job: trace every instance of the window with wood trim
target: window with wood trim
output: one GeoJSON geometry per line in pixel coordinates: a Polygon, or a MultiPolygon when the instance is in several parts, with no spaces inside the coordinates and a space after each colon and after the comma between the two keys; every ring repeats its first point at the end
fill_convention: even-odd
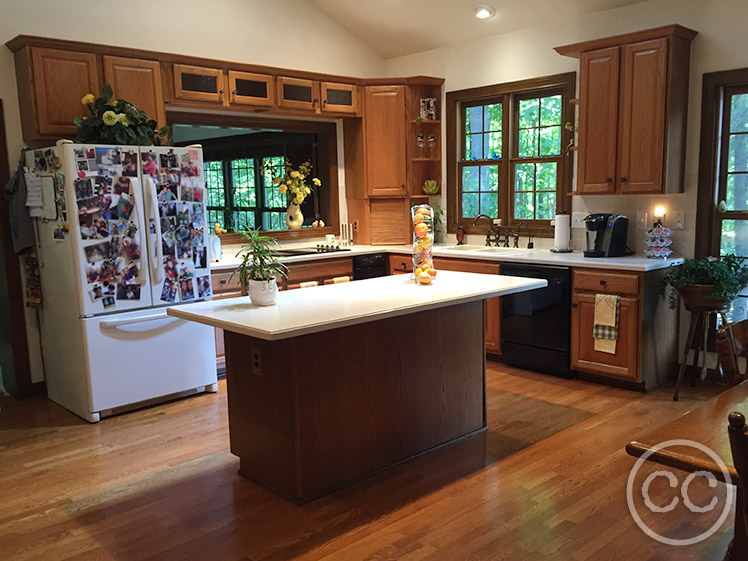
{"type": "Polygon", "coordinates": [[[454,231],[459,223],[469,233],[485,233],[486,224],[473,225],[474,218],[480,214],[502,219],[504,225],[514,229],[522,222],[529,224],[536,235],[552,235],[550,223],[558,210],[569,210],[567,193],[571,190],[572,159],[565,150],[572,141],[573,108],[569,105],[575,90],[575,72],[555,76],[447,93],[447,152],[448,181],[447,186],[449,231],[454,231]]]}
{"type": "MultiPolygon", "coordinates": [[[[702,101],[702,127],[701,136],[697,222],[710,228],[711,236],[696,236],[696,257],[733,254],[748,258],[748,69],[730,71],[705,74],[702,101]]],[[[738,321],[748,318],[748,289],[738,297],[727,314],[728,321],[738,321]]]]}

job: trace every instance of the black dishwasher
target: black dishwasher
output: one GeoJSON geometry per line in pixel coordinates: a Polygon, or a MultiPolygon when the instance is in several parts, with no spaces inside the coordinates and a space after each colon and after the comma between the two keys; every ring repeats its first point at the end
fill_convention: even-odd
{"type": "Polygon", "coordinates": [[[501,359],[510,364],[524,368],[548,373],[569,378],[574,376],[575,372],[570,369],[570,320],[571,272],[568,267],[525,265],[513,263],[501,263],[501,275],[547,279],[548,286],[540,289],[503,296],[501,304],[501,359]]]}
{"type": "Polygon", "coordinates": [[[359,255],[353,256],[353,276],[354,280],[359,280],[384,276],[388,275],[387,266],[387,259],[385,254],[379,253],[379,254],[359,255]]]}

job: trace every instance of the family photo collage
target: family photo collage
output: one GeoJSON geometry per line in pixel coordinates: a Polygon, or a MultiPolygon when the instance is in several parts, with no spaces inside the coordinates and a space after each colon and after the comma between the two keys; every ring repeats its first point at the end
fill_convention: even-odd
{"type": "Polygon", "coordinates": [[[186,153],[178,155],[171,151],[165,154],[141,153],[143,175],[149,175],[155,184],[158,199],[162,254],[165,277],[160,297],[161,301],[170,303],[211,296],[211,289],[206,242],[205,205],[201,166],[194,162],[199,162],[199,152],[190,149],[186,153]]]}
{"type": "Polygon", "coordinates": [[[137,179],[138,152],[124,152],[115,148],[93,147],[74,148],[77,177],[74,182],[75,196],[78,208],[79,233],[82,239],[95,242],[84,246],[86,265],[86,278],[91,299],[96,302],[101,299],[104,309],[115,308],[117,300],[141,300],[141,286],[139,282],[141,252],[137,225],[133,215],[135,206],[133,183],[137,179]]]}

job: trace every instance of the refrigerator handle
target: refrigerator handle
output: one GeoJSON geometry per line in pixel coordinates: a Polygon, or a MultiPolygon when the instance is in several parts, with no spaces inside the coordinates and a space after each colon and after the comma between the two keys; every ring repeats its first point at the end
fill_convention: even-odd
{"type": "Polygon", "coordinates": [[[180,319],[178,318],[173,318],[165,313],[143,316],[128,319],[105,321],[101,321],[99,325],[101,328],[106,329],[117,328],[121,326],[136,324],[160,320],[167,319],[180,319]]]}
{"type": "MultiPolygon", "coordinates": [[[[160,265],[163,259],[163,250],[161,241],[162,237],[161,224],[158,215],[158,203],[155,185],[150,177],[146,177],[145,180],[148,197],[148,219],[153,221],[155,233],[155,238],[152,251],[149,243],[149,262],[151,273],[152,283],[154,286],[160,283],[164,280],[163,269],[160,265]]],[[[150,227],[147,236],[150,236],[150,227]]]]}
{"type": "MultiPolygon", "coordinates": [[[[136,178],[131,178],[133,188],[132,189],[135,201],[135,210],[139,226],[137,230],[138,242],[141,248],[141,253],[142,253],[147,235],[144,236],[143,230],[147,228],[144,218],[144,209],[142,197],[142,192],[136,178]]],[[[143,284],[143,280],[141,276],[140,284],[143,284]]]]}

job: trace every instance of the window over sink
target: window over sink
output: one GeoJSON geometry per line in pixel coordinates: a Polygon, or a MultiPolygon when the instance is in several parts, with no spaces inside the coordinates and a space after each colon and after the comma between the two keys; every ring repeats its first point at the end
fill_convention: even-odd
{"type": "Polygon", "coordinates": [[[453,232],[459,223],[469,233],[482,233],[486,225],[473,226],[473,220],[479,213],[502,219],[505,225],[516,227],[521,222],[532,224],[534,234],[552,235],[550,223],[558,210],[568,210],[567,194],[571,187],[572,161],[568,150],[572,143],[574,111],[570,105],[575,89],[575,72],[554,76],[447,93],[447,135],[456,141],[448,143],[448,182],[449,230],[453,232]]]}

